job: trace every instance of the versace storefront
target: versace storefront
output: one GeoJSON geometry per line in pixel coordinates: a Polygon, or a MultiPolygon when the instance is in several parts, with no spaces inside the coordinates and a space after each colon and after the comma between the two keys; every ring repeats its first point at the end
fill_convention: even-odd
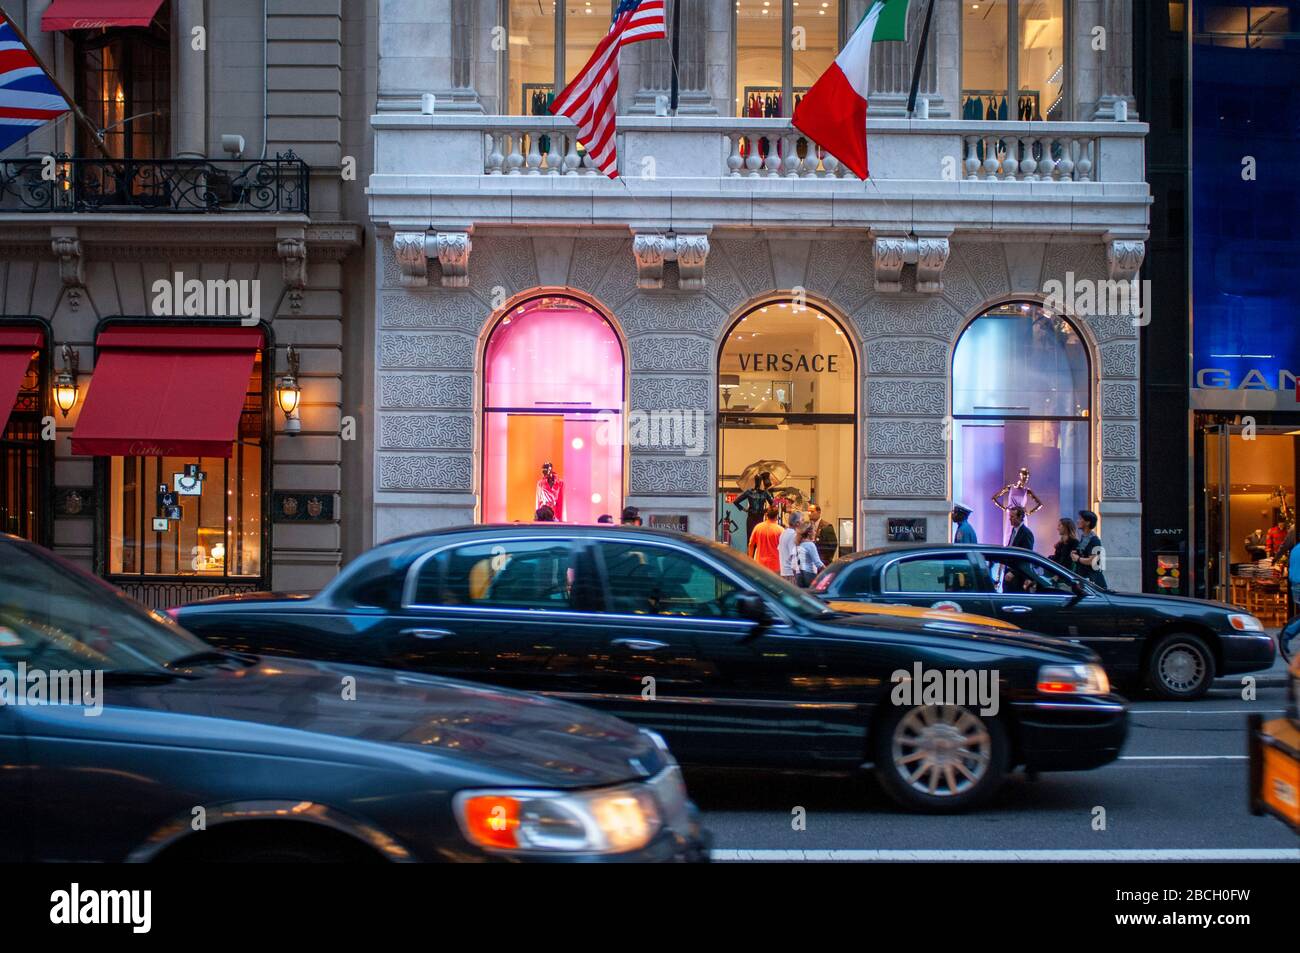
{"type": "Polygon", "coordinates": [[[617,234],[528,234],[485,228],[474,232],[463,287],[440,282],[435,258],[414,281],[386,235],[378,244],[376,539],[462,522],[531,520],[547,501],[562,521],[592,522],[632,504],[649,525],[673,526],[742,548],[748,526],[746,492],[756,487],[791,505],[818,504],[846,550],[902,538],[947,540],[951,502],[966,502],[982,542],[1005,542],[1006,524],[992,497],[1028,467],[1028,485],[1043,508],[1028,520],[1044,551],[1051,551],[1057,517],[1092,508],[1101,513],[1109,554],[1108,574],[1122,586],[1136,570],[1137,330],[1128,316],[1082,317],[1046,307],[1040,287],[1067,271],[1102,279],[1109,273],[1104,245],[1086,242],[953,241],[939,292],[917,292],[908,268],[897,291],[876,288],[868,243],[836,237],[712,236],[699,277],[678,266],[664,268],[659,288],[639,269],[633,239],[617,234]],[[544,463],[551,463],[563,497],[545,494],[544,463]]]}

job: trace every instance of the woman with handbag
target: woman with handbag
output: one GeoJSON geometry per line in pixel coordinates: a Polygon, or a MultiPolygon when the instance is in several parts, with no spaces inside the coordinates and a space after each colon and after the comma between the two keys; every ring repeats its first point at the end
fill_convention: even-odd
{"type": "Polygon", "coordinates": [[[795,552],[797,564],[795,578],[797,585],[802,588],[808,588],[814,578],[824,565],[816,545],[816,525],[811,522],[805,522],[800,529],[795,552]]]}

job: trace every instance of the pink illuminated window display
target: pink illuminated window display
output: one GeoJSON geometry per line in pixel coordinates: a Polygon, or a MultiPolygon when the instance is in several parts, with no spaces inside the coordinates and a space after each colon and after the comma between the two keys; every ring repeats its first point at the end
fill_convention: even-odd
{"type": "Polygon", "coordinates": [[[484,468],[482,518],[486,522],[533,521],[540,502],[551,503],[560,522],[595,523],[603,513],[618,518],[623,499],[624,355],[619,334],[599,311],[579,299],[562,296],[541,296],[512,307],[493,327],[484,355],[484,468]],[[550,462],[557,483],[546,480],[541,469],[550,462]]]}

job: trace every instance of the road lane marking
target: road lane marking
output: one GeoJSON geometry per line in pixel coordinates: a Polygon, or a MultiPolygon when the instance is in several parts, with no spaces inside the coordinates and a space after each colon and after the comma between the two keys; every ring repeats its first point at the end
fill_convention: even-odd
{"type": "Polygon", "coordinates": [[[1157,714],[1191,714],[1195,715],[1246,714],[1256,713],[1261,714],[1279,714],[1284,713],[1285,709],[1263,709],[1242,708],[1238,709],[1210,710],[1186,709],[1177,710],[1169,709],[1130,709],[1129,714],[1134,715],[1157,714]]]}
{"type": "Polygon", "coordinates": [[[1116,761],[1141,761],[1146,762],[1169,761],[1200,761],[1204,762],[1221,761],[1235,761],[1248,760],[1249,756],[1234,754],[1230,755],[1122,755],[1116,761]]]}
{"type": "Polygon", "coordinates": [[[1219,849],[1044,849],[934,850],[778,849],[714,849],[709,853],[713,861],[808,861],[947,862],[981,862],[1032,861],[1092,862],[1201,861],[1300,861],[1300,849],[1219,849]]]}

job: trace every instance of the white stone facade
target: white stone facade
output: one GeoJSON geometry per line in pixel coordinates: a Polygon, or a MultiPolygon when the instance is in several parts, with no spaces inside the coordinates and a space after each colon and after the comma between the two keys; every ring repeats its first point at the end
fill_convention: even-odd
{"type": "MultiPolygon", "coordinates": [[[[690,54],[703,60],[677,118],[647,116],[663,75],[659,51],[644,43],[625,54],[620,93],[620,182],[592,176],[572,147],[565,120],[494,115],[500,97],[489,31],[499,15],[496,2],[417,4],[425,13],[459,23],[450,60],[433,58],[398,27],[416,12],[409,8],[382,34],[374,170],[369,183],[376,275],[374,539],[476,519],[481,501],[483,356],[487,333],[504,308],[537,289],[564,290],[599,306],[622,334],[629,357],[627,410],[698,409],[717,421],[717,359],[727,327],[748,304],[797,291],[844,320],[859,358],[857,545],[882,543],[887,516],[925,516],[930,540],[946,538],[952,493],[949,433],[952,350],[964,326],[989,305],[1010,299],[1041,301],[1048,280],[1129,278],[1142,263],[1148,211],[1142,123],[1110,121],[1114,99],[1130,97],[1124,49],[1091,56],[1085,41],[1093,21],[1104,14],[1123,47],[1129,8],[1126,2],[1069,4],[1075,48],[1073,122],[970,122],[951,119],[960,96],[958,3],[938,0],[934,57],[923,79],[936,108],[928,121],[900,119],[899,93],[885,85],[868,121],[872,179],[863,184],[829,162],[787,162],[799,134],[785,120],[729,119],[730,13],[685,3],[683,17],[705,18],[690,54]],[[762,136],[787,146],[762,160],[739,143],[762,136]],[[433,115],[418,111],[421,90],[439,95],[433,115]],[[1010,141],[1009,158],[993,158],[1010,141]]],[[[1139,586],[1138,329],[1128,316],[1076,316],[1092,365],[1092,494],[1107,544],[1109,580],[1122,588],[1139,586]]],[[[716,519],[716,425],[711,422],[707,449],[701,456],[631,448],[625,470],[625,502],[651,513],[687,514],[691,531],[712,538],[716,519]]]]}

